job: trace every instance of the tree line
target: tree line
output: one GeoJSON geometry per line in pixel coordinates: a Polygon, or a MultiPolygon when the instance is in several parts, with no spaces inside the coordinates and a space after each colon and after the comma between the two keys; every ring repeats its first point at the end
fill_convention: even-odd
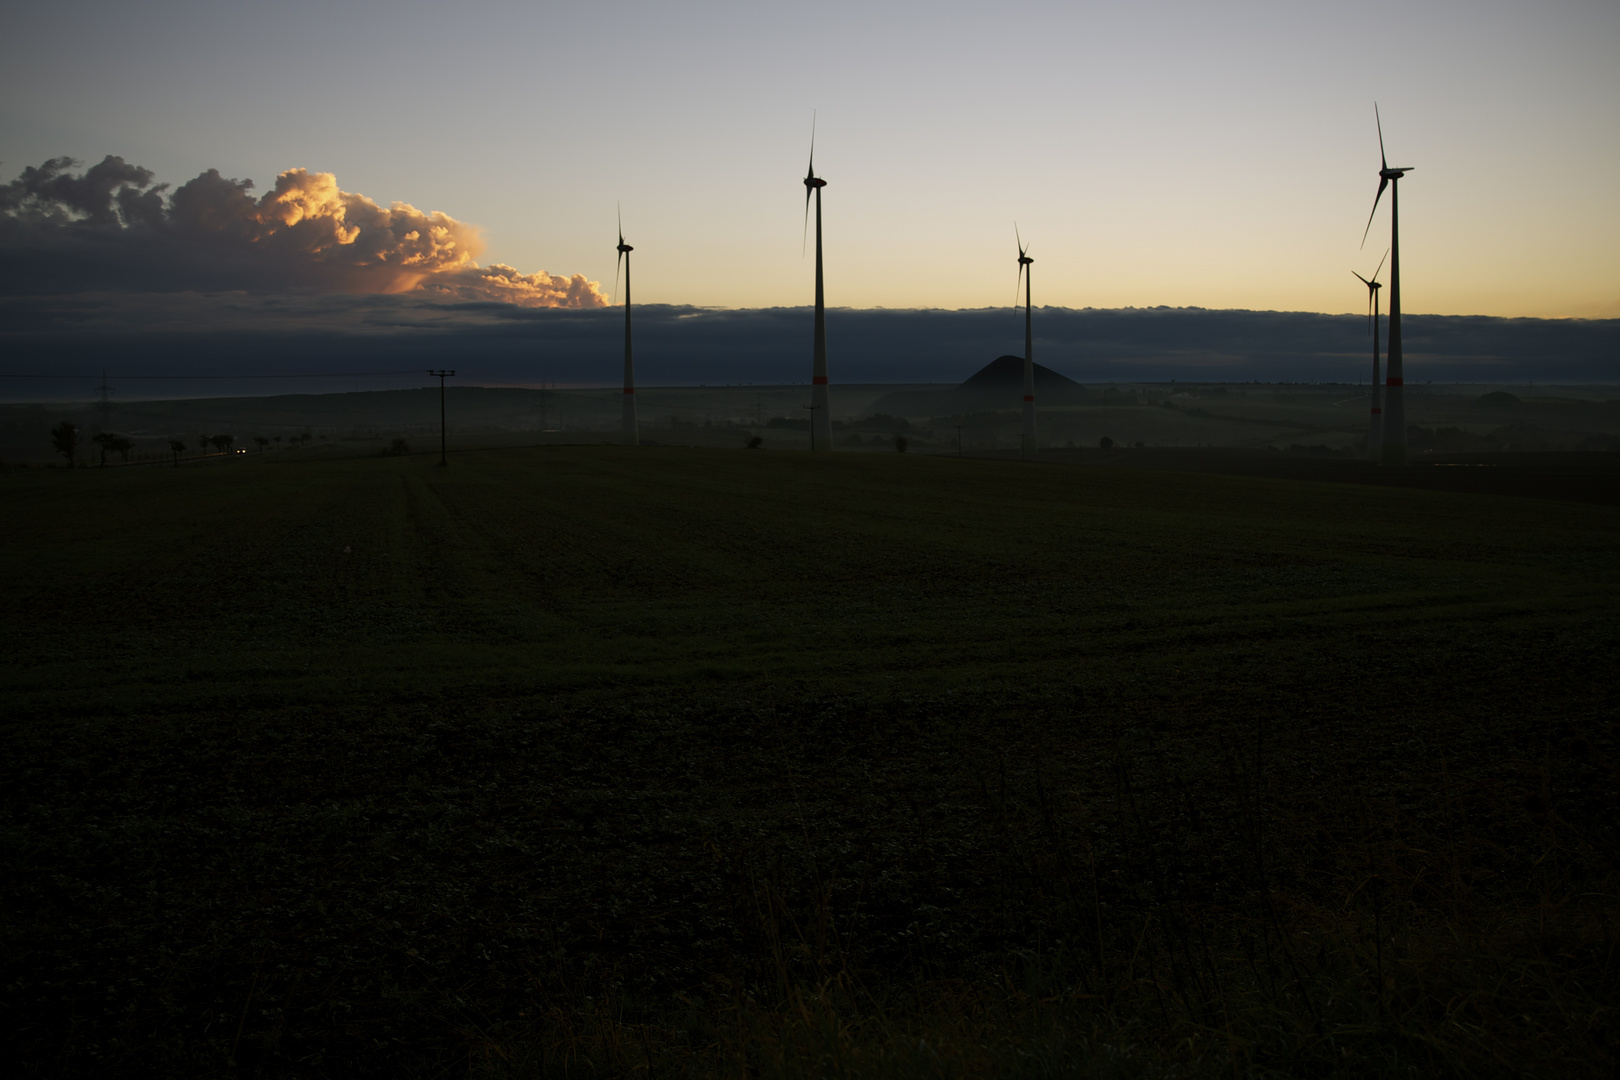
{"type": "MultiPolygon", "coordinates": [[[[80,429],[70,421],[63,420],[50,431],[53,449],[65,457],[70,468],[78,464],[78,455],[82,440],[80,429]]],[[[130,452],[134,447],[134,440],[125,435],[111,432],[100,432],[89,439],[99,448],[99,465],[105,467],[109,453],[118,453],[124,462],[128,461],[130,452]]],[[[228,433],[212,434],[199,433],[196,437],[196,448],[205,454],[210,446],[218,453],[227,453],[235,443],[236,435],[228,433]]],[[[306,432],[295,436],[253,436],[253,441],[261,453],[273,444],[279,445],[285,440],[291,445],[305,445],[314,437],[306,432]]],[[[173,463],[177,466],[181,455],[190,448],[183,439],[171,437],[167,442],[173,463]]]]}

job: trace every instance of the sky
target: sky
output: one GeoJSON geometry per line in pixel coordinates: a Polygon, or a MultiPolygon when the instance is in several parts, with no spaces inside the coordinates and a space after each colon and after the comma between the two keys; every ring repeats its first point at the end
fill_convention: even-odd
{"type": "MultiPolygon", "coordinates": [[[[824,177],[828,304],[856,308],[977,308],[1010,305],[1016,276],[1014,221],[1032,249],[1036,305],[1110,308],[1166,305],[1339,313],[1363,310],[1366,292],[1348,271],[1371,272],[1388,243],[1388,195],[1360,247],[1378,177],[1377,100],[1391,165],[1415,167],[1401,186],[1405,310],[1446,315],[1620,318],[1620,6],[1610,0],[1318,3],[616,3],[97,3],[65,1],[10,11],[0,46],[0,184],[62,155],[92,165],[113,154],[176,190],[211,169],[265,197],[289,169],[306,207],[317,184],[379,251],[403,251],[436,220],[456,247],[435,249],[414,279],[295,278],[287,252],[315,250],[256,202],[241,251],[282,250],[281,275],[229,277],[234,288],[398,291],[436,283],[444,295],[548,303],[591,302],[586,280],[613,292],[616,206],[633,245],[637,301],[731,309],[807,304],[814,264],[801,252],[806,158],[815,114],[817,172],[824,177]]],[[[85,288],[141,288],[168,279],[120,262],[85,288]]]]}

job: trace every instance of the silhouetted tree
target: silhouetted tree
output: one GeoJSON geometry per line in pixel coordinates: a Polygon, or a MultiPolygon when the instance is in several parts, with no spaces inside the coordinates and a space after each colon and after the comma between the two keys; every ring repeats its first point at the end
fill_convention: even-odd
{"type": "Polygon", "coordinates": [[[227,452],[230,447],[234,442],[234,435],[228,434],[219,434],[211,437],[208,441],[211,445],[215,446],[218,451],[222,453],[227,452]]]}
{"type": "Polygon", "coordinates": [[[93,436],[91,440],[100,446],[99,466],[104,467],[108,450],[114,448],[117,436],[109,432],[100,432],[93,436]]]}
{"type": "Polygon", "coordinates": [[[1114,441],[1110,437],[1105,435],[1099,441],[1100,448],[1106,451],[1112,449],[1114,445],[1114,441]]]}
{"type": "Polygon", "coordinates": [[[762,447],[763,442],[763,438],[754,434],[746,440],[745,448],[752,450],[756,450],[762,447]]]}
{"type": "Polygon", "coordinates": [[[64,420],[57,425],[52,431],[52,444],[55,449],[66,457],[70,469],[75,463],[76,450],[79,440],[79,430],[68,421],[64,420]]]}
{"type": "Polygon", "coordinates": [[[274,438],[274,442],[279,446],[283,440],[283,436],[277,434],[274,438]]]}
{"type": "Polygon", "coordinates": [[[168,442],[169,447],[173,460],[174,467],[177,467],[180,454],[184,452],[186,448],[186,444],[182,441],[177,439],[171,438],[168,442]]]}
{"type": "Polygon", "coordinates": [[[261,454],[269,444],[270,440],[262,436],[256,436],[252,439],[257,446],[261,454]]]}
{"type": "Polygon", "coordinates": [[[908,451],[908,440],[903,436],[897,436],[894,441],[894,447],[897,452],[904,453],[908,451]]]}
{"type": "Polygon", "coordinates": [[[127,463],[129,458],[129,454],[134,445],[133,441],[125,436],[117,435],[109,442],[109,447],[120,454],[121,460],[127,463]]]}

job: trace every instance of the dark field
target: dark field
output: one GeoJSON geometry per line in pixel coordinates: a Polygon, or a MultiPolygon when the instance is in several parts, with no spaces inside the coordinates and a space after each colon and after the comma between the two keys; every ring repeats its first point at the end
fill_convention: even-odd
{"type": "Polygon", "coordinates": [[[3,997],[8,1056],[29,1075],[504,1076],[1614,1075],[1616,1056],[1620,668],[1620,508],[1595,502],[1249,476],[888,454],[837,455],[604,446],[514,449],[345,461],[314,450],[146,468],[17,471],[0,476],[3,505],[3,997]]]}

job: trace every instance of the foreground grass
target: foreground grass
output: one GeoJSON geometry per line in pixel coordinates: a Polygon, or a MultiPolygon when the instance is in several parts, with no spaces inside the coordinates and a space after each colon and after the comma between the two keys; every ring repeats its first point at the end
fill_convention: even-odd
{"type": "Polygon", "coordinates": [[[1223,1071],[1603,1075],[1614,1067],[1615,911],[1616,525],[1613,508],[1272,480],[929,459],[591,447],[472,453],[439,470],[426,459],[218,462],[195,468],[0,476],[4,502],[4,1003],[20,1059],[49,1074],[153,1067],[174,1074],[429,1074],[1022,1075],[1223,1071]]]}

